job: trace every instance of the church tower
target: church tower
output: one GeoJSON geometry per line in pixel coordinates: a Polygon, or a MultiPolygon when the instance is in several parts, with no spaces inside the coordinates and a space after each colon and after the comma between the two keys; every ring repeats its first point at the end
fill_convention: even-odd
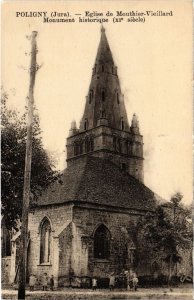
{"type": "Polygon", "coordinates": [[[106,36],[104,26],[101,29],[101,37],[94,66],[93,68],[91,81],[88,92],[83,116],[80,123],[80,128],[77,128],[74,120],[71,126],[69,136],[67,139],[67,167],[79,159],[84,160],[89,155],[102,158],[107,159],[137,179],[143,182],[143,137],[140,135],[137,117],[134,113],[130,127],[124,103],[124,96],[121,91],[119,80],[117,72],[117,68],[114,63],[111,51],[106,36]]]}

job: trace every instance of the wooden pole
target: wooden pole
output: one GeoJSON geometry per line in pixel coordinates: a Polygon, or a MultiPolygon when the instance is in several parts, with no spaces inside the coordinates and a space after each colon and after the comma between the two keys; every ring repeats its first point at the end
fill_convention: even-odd
{"type": "Polygon", "coordinates": [[[34,95],[34,90],[36,70],[36,55],[37,51],[36,40],[37,32],[33,30],[31,37],[31,53],[30,76],[29,92],[28,101],[28,110],[27,133],[26,149],[25,164],[24,183],[23,194],[23,198],[22,219],[21,236],[21,240],[20,259],[21,257],[19,268],[19,280],[18,295],[18,299],[25,299],[26,279],[27,255],[27,250],[28,228],[28,213],[29,209],[30,191],[31,166],[32,154],[32,141],[33,121],[33,117],[34,95]]]}

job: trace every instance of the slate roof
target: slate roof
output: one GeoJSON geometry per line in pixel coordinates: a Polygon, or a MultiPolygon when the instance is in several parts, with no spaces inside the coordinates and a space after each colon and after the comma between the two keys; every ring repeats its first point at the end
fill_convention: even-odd
{"type": "Polygon", "coordinates": [[[110,161],[89,156],[84,159],[86,160],[80,159],[75,160],[72,165],[66,168],[61,178],[61,183],[57,181],[51,184],[38,200],[38,205],[58,204],[71,201],[85,202],[94,204],[107,205],[129,209],[137,209],[150,210],[154,209],[155,200],[154,199],[154,193],[142,183],[136,179],[120,169],[110,161]]]}

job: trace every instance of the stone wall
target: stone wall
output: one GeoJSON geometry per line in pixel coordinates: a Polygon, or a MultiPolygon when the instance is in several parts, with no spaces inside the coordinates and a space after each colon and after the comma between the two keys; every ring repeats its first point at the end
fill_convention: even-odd
{"type": "Polygon", "coordinates": [[[29,214],[29,220],[30,242],[28,256],[28,274],[32,273],[36,275],[39,280],[45,271],[49,276],[53,274],[57,282],[58,278],[59,266],[59,238],[60,234],[72,219],[72,205],[62,205],[60,206],[50,206],[39,208],[29,214]],[[51,227],[51,249],[50,262],[45,264],[40,264],[40,228],[42,220],[46,217],[50,221],[51,227]]]}
{"type": "MultiPolygon", "coordinates": [[[[133,214],[129,214],[118,212],[119,213],[106,210],[96,209],[89,209],[75,206],[73,209],[73,221],[76,227],[82,234],[85,239],[86,243],[83,247],[87,247],[88,263],[88,271],[87,275],[90,277],[96,276],[99,277],[107,277],[113,270],[117,275],[121,272],[123,268],[126,268],[127,259],[126,254],[126,247],[134,242],[131,240],[134,239],[133,232],[130,239],[129,235],[130,231],[130,227],[134,227],[137,219],[138,215],[133,214]],[[107,227],[110,232],[111,236],[110,247],[110,255],[109,259],[95,259],[93,251],[94,237],[95,230],[102,224],[103,224],[107,227]]],[[[87,263],[84,256],[79,258],[83,260],[82,265],[87,263]]],[[[79,271],[74,275],[81,276],[81,274],[79,271]]],[[[130,264],[127,265],[130,267],[130,264]]]]}

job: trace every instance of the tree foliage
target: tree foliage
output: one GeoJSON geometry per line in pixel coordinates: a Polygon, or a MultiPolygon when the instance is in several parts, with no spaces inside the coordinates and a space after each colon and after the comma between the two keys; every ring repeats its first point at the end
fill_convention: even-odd
{"type": "Polygon", "coordinates": [[[159,258],[167,263],[169,267],[169,281],[172,274],[172,270],[173,264],[180,263],[182,260],[181,254],[181,250],[191,249],[192,241],[192,224],[188,221],[191,220],[191,212],[186,208],[182,205],[181,201],[183,196],[179,193],[174,194],[169,202],[158,206],[154,214],[147,214],[144,220],[140,221],[138,226],[141,237],[141,242],[144,249],[146,248],[150,256],[148,259],[153,262],[158,260],[159,258]]]}
{"type": "MultiPolygon", "coordinates": [[[[2,177],[1,181],[2,185],[1,193],[2,199],[2,213],[4,216],[7,228],[11,229],[12,227],[17,229],[17,220],[21,219],[22,209],[24,175],[26,143],[26,135],[27,131],[26,124],[26,113],[20,115],[16,110],[8,109],[7,104],[8,96],[3,90],[1,100],[1,171],[2,177]]],[[[35,110],[33,130],[32,147],[31,185],[31,206],[36,203],[37,198],[46,187],[54,180],[55,180],[58,174],[54,169],[53,163],[51,162],[47,153],[44,149],[42,144],[41,133],[37,111],[35,110]]]]}

